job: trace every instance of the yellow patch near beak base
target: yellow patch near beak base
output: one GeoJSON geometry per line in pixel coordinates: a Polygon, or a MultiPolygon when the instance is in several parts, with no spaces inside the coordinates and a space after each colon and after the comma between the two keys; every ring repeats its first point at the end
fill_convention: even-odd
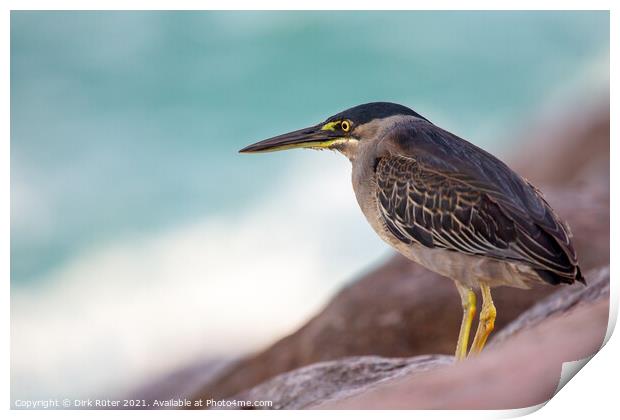
{"type": "Polygon", "coordinates": [[[322,126],[321,129],[321,130],[326,131],[335,131],[335,127],[342,122],[340,121],[332,121],[334,122],[329,122],[322,126]]]}
{"type": "Polygon", "coordinates": [[[316,150],[329,148],[329,147],[334,145],[335,144],[341,144],[346,143],[350,140],[346,138],[335,138],[337,139],[332,139],[324,141],[309,143],[305,146],[301,146],[306,148],[317,149],[316,150]]]}

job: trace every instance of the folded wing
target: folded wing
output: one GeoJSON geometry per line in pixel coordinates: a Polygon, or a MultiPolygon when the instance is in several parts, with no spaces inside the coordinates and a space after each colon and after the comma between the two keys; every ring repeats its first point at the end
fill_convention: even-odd
{"type": "Polygon", "coordinates": [[[380,212],[388,229],[400,240],[406,243],[416,243],[431,248],[440,248],[472,255],[511,260],[529,265],[540,273],[542,278],[551,283],[571,283],[575,280],[583,280],[570,239],[569,230],[553,211],[540,192],[496,158],[471,144],[425,121],[421,121],[414,124],[395,127],[388,135],[392,141],[384,142],[387,146],[376,163],[377,195],[380,212]]]}

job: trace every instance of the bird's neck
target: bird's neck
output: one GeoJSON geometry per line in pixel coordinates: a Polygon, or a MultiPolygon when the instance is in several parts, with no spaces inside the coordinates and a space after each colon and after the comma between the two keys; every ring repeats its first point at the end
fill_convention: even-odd
{"type": "Polygon", "coordinates": [[[352,162],[353,162],[358,152],[359,144],[360,142],[356,140],[347,140],[349,141],[339,143],[334,145],[332,149],[336,150],[348,158],[352,162]]]}

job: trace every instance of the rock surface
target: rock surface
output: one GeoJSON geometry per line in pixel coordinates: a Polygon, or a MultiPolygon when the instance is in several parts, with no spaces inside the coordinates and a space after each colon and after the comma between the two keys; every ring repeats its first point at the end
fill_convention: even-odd
{"type": "Polygon", "coordinates": [[[401,377],[415,375],[442,366],[447,366],[453,363],[453,357],[442,355],[427,355],[410,358],[385,358],[374,356],[364,356],[345,358],[333,361],[323,362],[304,367],[278,376],[232,398],[237,400],[254,401],[260,400],[274,402],[270,409],[300,409],[319,402],[336,401],[369,389],[385,381],[401,377]]]}
{"type": "Polygon", "coordinates": [[[537,303],[500,331],[494,336],[490,344],[494,345],[503,341],[520,331],[535,325],[552,316],[563,314],[579,306],[603,300],[609,300],[610,286],[610,276],[609,265],[598,269],[592,270],[587,273],[588,286],[577,285],[577,287],[565,288],[551,295],[537,303]]]}
{"type": "MultiPolygon", "coordinates": [[[[272,409],[300,409],[319,404],[323,406],[338,406],[345,403],[348,408],[357,408],[358,403],[365,400],[352,397],[362,394],[372,394],[381,385],[389,386],[405,376],[409,382],[422,374],[440,369],[439,376],[444,382],[437,385],[449,388],[453,369],[460,370],[460,364],[453,364],[453,357],[444,355],[428,355],[409,358],[384,358],[372,356],[352,357],[314,364],[279,375],[251,389],[232,397],[237,400],[254,400],[273,401],[272,409]],[[353,398],[354,404],[350,406],[349,398],[353,398]]],[[[527,341],[529,348],[523,350],[522,358],[534,348],[546,353],[563,354],[560,346],[575,346],[574,339],[579,337],[567,336],[565,329],[570,328],[570,321],[560,319],[552,322],[558,325],[560,333],[552,332],[556,340],[548,340],[540,347],[531,345],[532,337],[550,328],[547,324],[551,318],[571,311],[576,313],[572,315],[580,320],[587,318],[592,304],[607,305],[609,293],[609,267],[587,272],[590,282],[589,286],[562,289],[539,302],[503,329],[501,333],[492,340],[486,351],[476,358],[478,364],[494,357],[491,349],[497,348],[502,352],[527,341]]],[[[539,370],[553,377],[544,377],[544,384],[554,383],[557,387],[560,372],[546,371],[545,363],[551,363],[555,369],[559,363],[574,359],[550,360],[534,357],[528,366],[530,370],[539,370]]],[[[594,349],[600,347],[607,323],[606,319],[601,318],[588,327],[597,332],[592,336],[594,349]]],[[[549,387],[543,387],[540,393],[527,398],[537,397],[536,404],[544,401],[551,396],[549,387]]],[[[432,400],[420,400],[419,404],[436,404],[431,408],[441,408],[449,402],[436,398],[432,400]]],[[[475,371],[469,379],[472,383],[484,382],[485,378],[475,371]]],[[[519,408],[521,395],[504,408],[519,408]]],[[[477,408],[489,408],[485,400],[479,398],[477,408]]],[[[377,400],[375,408],[392,408],[377,400]]],[[[505,373],[506,367],[498,368],[497,375],[505,373]]],[[[519,372],[511,372],[508,376],[517,379],[519,372]]],[[[511,364],[503,364],[512,370],[511,364]]],[[[448,408],[462,408],[457,405],[448,408]]],[[[469,408],[473,402],[468,400],[469,408]]]]}
{"type": "Polygon", "coordinates": [[[610,143],[610,105],[608,96],[595,103],[583,102],[573,110],[547,119],[521,132],[512,144],[518,145],[511,160],[511,167],[519,173],[524,174],[535,184],[540,186],[559,185],[566,187],[587,184],[596,185],[603,190],[609,190],[610,161],[609,157],[610,143]]]}
{"type": "Polygon", "coordinates": [[[564,362],[584,359],[592,355],[600,349],[605,335],[609,313],[608,300],[602,299],[594,303],[583,305],[562,315],[556,315],[546,319],[534,327],[522,331],[475,357],[451,366],[438,368],[415,376],[407,376],[384,382],[369,390],[334,401],[327,401],[306,407],[325,409],[506,409],[531,407],[548,401],[557,390],[564,362]]]}

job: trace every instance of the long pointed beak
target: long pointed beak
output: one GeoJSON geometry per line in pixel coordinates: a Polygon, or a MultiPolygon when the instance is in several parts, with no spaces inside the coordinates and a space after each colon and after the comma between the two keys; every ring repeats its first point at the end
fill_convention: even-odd
{"type": "Polygon", "coordinates": [[[252,153],[271,152],[299,148],[304,148],[323,149],[330,146],[342,138],[342,135],[332,130],[323,130],[324,124],[320,124],[315,126],[302,129],[274,137],[255,143],[244,148],[239,151],[241,153],[252,153]]]}

